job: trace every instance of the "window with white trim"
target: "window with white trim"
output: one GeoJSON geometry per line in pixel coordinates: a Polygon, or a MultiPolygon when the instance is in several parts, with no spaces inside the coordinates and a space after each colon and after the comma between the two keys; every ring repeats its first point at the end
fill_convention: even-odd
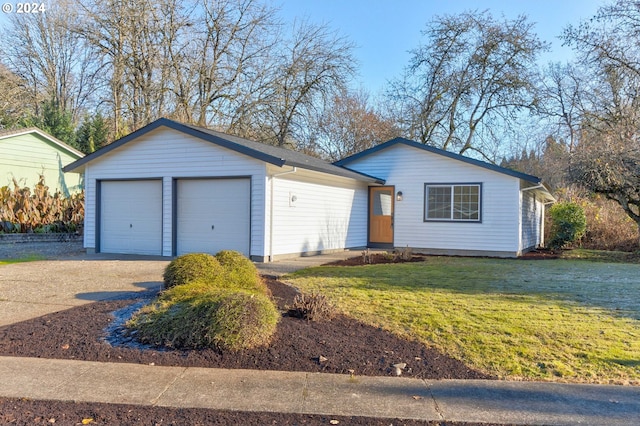
{"type": "Polygon", "coordinates": [[[462,221],[479,222],[481,218],[481,184],[425,184],[425,208],[424,221],[462,221]]]}

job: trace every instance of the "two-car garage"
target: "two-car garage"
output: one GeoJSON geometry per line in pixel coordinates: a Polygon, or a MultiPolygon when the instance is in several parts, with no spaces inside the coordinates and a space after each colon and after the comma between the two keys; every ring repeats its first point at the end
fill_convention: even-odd
{"type": "Polygon", "coordinates": [[[246,255],[250,254],[250,177],[236,178],[172,179],[171,188],[163,188],[163,179],[121,180],[103,180],[98,182],[97,189],[97,251],[107,253],[163,255],[163,244],[172,246],[172,254],[177,255],[190,252],[200,252],[215,253],[223,249],[236,250],[246,255]],[[163,216],[163,192],[172,198],[171,207],[176,214],[163,216]],[[170,227],[163,223],[163,217],[173,217],[170,227]]]}

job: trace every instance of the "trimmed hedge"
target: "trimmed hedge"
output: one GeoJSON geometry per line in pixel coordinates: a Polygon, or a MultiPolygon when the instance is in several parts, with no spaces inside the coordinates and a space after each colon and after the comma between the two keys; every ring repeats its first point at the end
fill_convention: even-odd
{"type": "Polygon", "coordinates": [[[257,290],[262,293],[268,294],[268,289],[262,280],[254,263],[237,251],[223,250],[214,255],[222,266],[225,272],[225,279],[226,283],[225,287],[232,287],[252,291],[257,290]]]}
{"type": "Polygon", "coordinates": [[[213,283],[217,281],[224,272],[223,267],[215,257],[209,254],[201,253],[190,253],[178,257],[169,263],[164,272],[164,288],[167,289],[179,285],[186,284],[195,280],[202,280],[209,281],[213,283]]]}
{"type": "Polygon", "coordinates": [[[153,303],[136,312],[126,325],[129,329],[137,331],[136,337],[142,342],[154,345],[183,349],[216,348],[222,350],[236,351],[268,345],[275,333],[280,314],[272,301],[265,295],[240,290],[232,291],[215,289],[201,281],[194,281],[190,283],[174,287],[164,293],[153,303]]]}
{"type": "Polygon", "coordinates": [[[141,309],[127,322],[127,326],[142,343],[183,349],[214,348],[221,350],[235,351],[267,345],[274,335],[278,321],[281,315],[268,295],[268,289],[262,281],[254,264],[238,252],[223,251],[214,256],[201,253],[189,254],[178,257],[167,266],[164,274],[165,288],[153,303],[141,309]]]}

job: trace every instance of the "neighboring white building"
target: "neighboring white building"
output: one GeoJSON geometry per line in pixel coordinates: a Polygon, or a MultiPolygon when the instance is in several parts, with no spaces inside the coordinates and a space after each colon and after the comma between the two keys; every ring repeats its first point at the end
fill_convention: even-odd
{"type": "MultiPolygon", "coordinates": [[[[237,250],[259,261],[368,246],[399,247],[472,254],[514,256],[541,243],[544,203],[553,199],[536,178],[437,150],[437,155],[413,142],[397,139],[334,164],[296,152],[165,119],[161,119],[65,167],[64,171],[85,172],[85,246],[88,251],[173,256],[191,252],[216,252],[223,249],[237,250]],[[479,194],[479,220],[438,222],[424,220],[425,191],[447,187],[442,184],[471,187],[479,194]],[[403,201],[395,201],[398,190],[403,192],[403,201]]],[[[472,201],[467,201],[464,208],[473,210],[472,201]]]]}

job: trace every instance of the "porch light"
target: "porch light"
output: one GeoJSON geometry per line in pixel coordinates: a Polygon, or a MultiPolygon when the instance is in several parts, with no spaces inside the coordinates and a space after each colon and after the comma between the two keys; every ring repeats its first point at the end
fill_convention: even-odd
{"type": "Polygon", "coordinates": [[[396,195],[396,200],[398,201],[402,201],[403,199],[403,195],[402,191],[398,191],[396,195]]]}

